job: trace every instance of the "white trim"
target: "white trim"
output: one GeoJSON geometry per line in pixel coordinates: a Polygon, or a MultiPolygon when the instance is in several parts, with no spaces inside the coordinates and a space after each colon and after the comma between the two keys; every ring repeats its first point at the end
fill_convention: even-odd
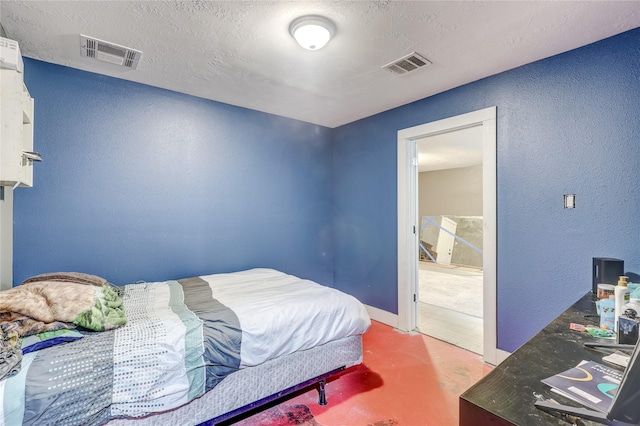
{"type": "Polygon", "coordinates": [[[416,325],[416,305],[412,295],[415,291],[415,286],[408,283],[415,283],[417,279],[417,233],[413,230],[418,229],[415,201],[418,194],[411,194],[413,185],[412,181],[417,167],[414,163],[414,155],[416,151],[416,144],[411,142],[406,137],[401,140],[402,129],[398,134],[397,194],[398,198],[397,208],[398,220],[398,286],[397,290],[398,296],[398,328],[403,331],[411,331],[416,325]],[[416,262],[410,262],[409,259],[416,259],[416,262]]]}
{"type": "Polygon", "coordinates": [[[484,283],[483,288],[483,357],[486,362],[494,365],[498,365],[497,342],[497,205],[497,183],[496,108],[494,107],[490,118],[483,120],[483,278],[484,283]]]}
{"type": "Polygon", "coordinates": [[[511,355],[511,353],[500,349],[497,349],[497,363],[494,365],[497,365],[504,361],[505,359],[511,355]]]}
{"type": "Polygon", "coordinates": [[[390,326],[397,329],[398,321],[398,315],[394,314],[369,305],[364,305],[371,319],[382,323],[390,326]]]}
{"type": "Polygon", "coordinates": [[[4,200],[0,200],[0,290],[6,290],[12,288],[13,284],[13,234],[14,212],[14,194],[8,185],[4,190],[4,200]]]}
{"type": "Polygon", "coordinates": [[[496,106],[405,129],[398,131],[397,183],[398,187],[397,207],[398,211],[398,329],[405,331],[412,330],[416,324],[416,304],[411,297],[417,286],[417,235],[412,231],[417,225],[417,214],[415,210],[417,194],[412,194],[412,182],[414,174],[413,159],[417,139],[480,125],[483,126],[483,217],[484,226],[483,249],[484,287],[483,299],[484,337],[484,362],[495,365],[498,359],[497,348],[497,293],[496,276],[497,266],[496,179],[496,106]]]}

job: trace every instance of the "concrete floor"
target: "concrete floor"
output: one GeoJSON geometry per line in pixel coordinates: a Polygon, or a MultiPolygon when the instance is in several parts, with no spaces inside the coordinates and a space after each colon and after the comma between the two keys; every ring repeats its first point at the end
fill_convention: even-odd
{"type": "MultiPolygon", "coordinates": [[[[464,313],[467,309],[458,303],[454,304],[460,309],[449,309],[425,303],[418,302],[418,329],[421,333],[452,344],[480,355],[483,355],[483,319],[475,316],[468,315],[464,313]]],[[[449,265],[439,265],[428,262],[419,262],[419,268],[450,274],[459,284],[461,277],[482,274],[481,270],[471,268],[457,267],[449,265]]],[[[473,302],[482,304],[482,300],[473,302]]]]}
{"type": "MultiPolygon", "coordinates": [[[[309,407],[316,419],[304,425],[319,424],[326,426],[440,426],[457,425],[459,420],[459,395],[492,370],[478,355],[419,333],[404,333],[372,320],[372,327],[363,337],[363,364],[349,369],[328,382],[326,386],[328,404],[324,406],[317,405],[318,393],[314,387],[282,403],[288,405],[303,404],[309,407]]],[[[252,426],[263,425],[256,416],[240,422],[236,426],[252,426]]]]}

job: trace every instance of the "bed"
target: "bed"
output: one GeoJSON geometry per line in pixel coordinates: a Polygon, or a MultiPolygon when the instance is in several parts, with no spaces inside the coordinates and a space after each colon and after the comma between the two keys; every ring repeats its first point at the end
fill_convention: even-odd
{"type": "Polygon", "coordinates": [[[362,361],[362,336],[370,325],[370,320],[362,304],[351,296],[334,289],[271,269],[253,269],[240,272],[202,276],[162,282],[130,284],[119,288],[127,324],[103,331],[86,331],[79,327],[73,331],[77,339],[23,354],[20,371],[0,381],[0,424],[24,425],[149,425],[166,424],[177,425],[216,424],[300,388],[319,383],[322,404],[324,379],[362,361]]]}

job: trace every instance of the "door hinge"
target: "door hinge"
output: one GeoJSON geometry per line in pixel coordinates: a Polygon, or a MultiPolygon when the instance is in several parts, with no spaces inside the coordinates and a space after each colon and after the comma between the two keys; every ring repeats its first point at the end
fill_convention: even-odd
{"type": "Polygon", "coordinates": [[[417,296],[414,292],[413,297],[413,301],[414,303],[417,302],[417,296]]]}
{"type": "Polygon", "coordinates": [[[416,234],[416,226],[413,226],[413,234],[416,234]]]}

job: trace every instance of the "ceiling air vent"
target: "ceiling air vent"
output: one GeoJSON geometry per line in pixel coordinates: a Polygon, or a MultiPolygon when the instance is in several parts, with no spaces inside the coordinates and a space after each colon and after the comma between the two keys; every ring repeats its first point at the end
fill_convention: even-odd
{"type": "Polygon", "coordinates": [[[402,75],[406,74],[410,72],[431,64],[431,62],[419,54],[415,52],[405,56],[382,67],[382,68],[387,70],[395,74],[402,75]]]}
{"type": "Polygon", "coordinates": [[[83,35],[80,35],[81,49],[81,55],[87,57],[133,69],[136,69],[142,52],[137,50],[83,35]]]}

